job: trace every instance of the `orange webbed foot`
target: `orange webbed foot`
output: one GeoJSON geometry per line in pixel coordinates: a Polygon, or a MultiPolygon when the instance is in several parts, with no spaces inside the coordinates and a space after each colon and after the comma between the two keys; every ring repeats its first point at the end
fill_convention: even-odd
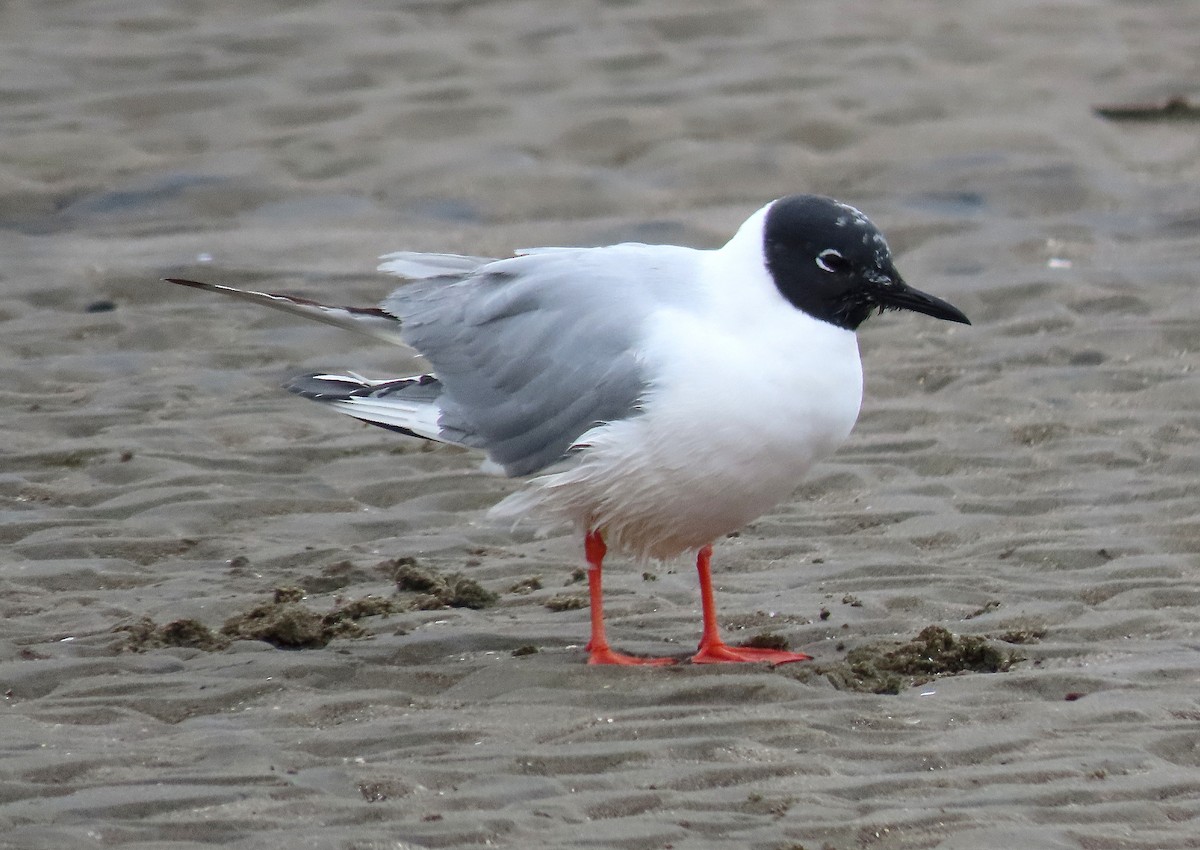
{"type": "Polygon", "coordinates": [[[608,647],[598,649],[590,649],[587,664],[592,665],[645,666],[664,666],[676,663],[674,658],[650,658],[633,656],[617,652],[608,647]]]}
{"type": "Polygon", "coordinates": [[[744,663],[763,662],[775,665],[812,660],[812,656],[802,653],[774,649],[732,646],[720,641],[701,644],[697,653],[690,659],[691,663],[702,664],[725,663],[744,663]]]}

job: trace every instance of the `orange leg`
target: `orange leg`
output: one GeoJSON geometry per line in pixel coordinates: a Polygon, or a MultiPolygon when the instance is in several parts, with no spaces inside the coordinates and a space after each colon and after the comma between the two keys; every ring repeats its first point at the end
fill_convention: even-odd
{"type": "Polygon", "coordinates": [[[710,563],[713,549],[709,544],[698,551],[697,562],[703,614],[703,632],[698,651],[691,659],[692,663],[763,662],[778,664],[811,660],[809,655],[778,650],[743,647],[732,647],[724,643],[720,637],[712,588],[710,563]]]}
{"type": "Polygon", "coordinates": [[[586,647],[589,653],[588,663],[595,665],[663,665],[674,663],[674,659],[666,658],[641,658],[616,652],[610,648],[606,638],[603,616],[602,585],[602,562],[607,550],[601,534],[597,530],[587,533],[585,540],[585,555],[589,565],[588,576],[591,623],[591,637],[586,647]]]}

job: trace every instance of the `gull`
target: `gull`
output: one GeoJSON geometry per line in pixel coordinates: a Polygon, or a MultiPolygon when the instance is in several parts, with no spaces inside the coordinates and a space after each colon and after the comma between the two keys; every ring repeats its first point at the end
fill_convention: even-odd
{"type": "Polygon", "coordinates": [[[432,367],[429,373],[374,381],[350,372],[305,374],[293,380],[287,389],[362,421],[415,437],[482,450],[488,467],[527,481],[488,512],[491,519],[512,524],[528,519],[543,529],[569,524],[583,536],[588,573],[591,636],[587,648],[589,664],[660,665],[675,659],[638,657],[612,650],[605,633],[601,571],[609,547],[640,560],[696,554],[703,624],[694,663],[748,662],[786,663],[811,659],[803,653],[729,645],[721,638],[711,582],[712,545],[771,509],[790,495],[810,468],[846,440],[859,413],[864,385],[856,331],[874,311],[906,310],[969,325],[967,317],[950,303],[905,284],[882,233],[860,210],[830,198],[800,193],[774,200],[751,215],[723,247],[713,250],[629,243],[600,247],[526,249],[507,259],[403,251],[385,255],[379,269],[408,281],[374,307],[336,307],[293,296],[171,278],[171,282],[256,302],[407,347],[432,367]]]}

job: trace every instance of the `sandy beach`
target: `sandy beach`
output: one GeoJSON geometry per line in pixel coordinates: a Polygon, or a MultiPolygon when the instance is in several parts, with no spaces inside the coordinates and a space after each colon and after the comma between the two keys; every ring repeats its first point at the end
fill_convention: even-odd
{"type": "MultiPolygon", "coordinates": [[[[167,2],[17,2],[0,3],[0,847],[27,850],[514,848],[829,850],[1173,850],[1200,846],[1200,124],[1184,110],[1115,121],[1093,107],[1200,99],[1200,3],[946,3],[594,2],[167,2]],[[852,438],[779,508],[715,547],[714,574],[723,625],[733,640],[773,635],[816,658],[807,665],[589,669],[580,541],[490,527],[483,513],[517,483],[479,474],[479,456],[362,426],[281,391],[286,377],[313,368],[398,376],[409,366],[397,348],[159,281],[167,275],[274,289],[342,303],[374,304],[396,283],[374,271],[378,254],[406,248],[504,256],[517,247],[643,241],[717,247],[766,200],[794,192],[828,193],[864,209],[888,236],[906,280],[963,308],[970,328],[892,312],[863,326],[866,402],[852,438]],[[891,672],[873,688],[855,658],[882,659],[932,625],[978,643],[1005,663],[932,678],[891,672]],[[463,607],[442,592],[468,583],[486,607],[463,607]],[[303,648],[277,645],[301,627],[316,629],[303,648]],[[431,583],[397,587],[409,567],[431,583]]],[[[610,637],[626,651],[686,656],[699,638],[699,600],[692,563],[613,560],[606,574],[610,637]]]]}

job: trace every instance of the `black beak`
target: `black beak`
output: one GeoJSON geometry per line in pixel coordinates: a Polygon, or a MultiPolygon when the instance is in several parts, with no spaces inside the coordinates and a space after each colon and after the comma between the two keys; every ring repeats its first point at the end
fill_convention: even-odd
{"type": "Polygon", "coordinates": [[[943,300],[909,286],[896,274],[885,282],[881,281],[873,294],[878,304],[884,308],[908,310],[924,314],[935,318],[970,325],[970,320],[957,308],[943,300]]]}

